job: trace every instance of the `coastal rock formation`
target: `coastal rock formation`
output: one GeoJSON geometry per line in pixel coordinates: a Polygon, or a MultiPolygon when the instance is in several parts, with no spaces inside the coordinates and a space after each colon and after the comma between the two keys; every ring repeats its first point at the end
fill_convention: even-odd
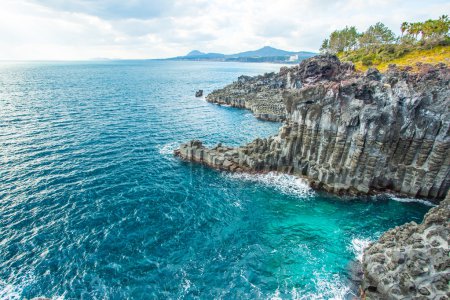
{"type": "Polygon", "coordinates": [[[237,81],[229,85],[222,89],[214,91],[206,97],[206,101],[213,103],[251,110],[257,118],[270,121],[281,121],[285,119],[285,106],[283,102],[282,93],[286,83],[282,77],[275,73],[268,73],[261,76],[254,77],[244,76],[240,76],[237,81]]]}
{"type": "Polygon", "coordinates": [[[208,96],[207,101],[251,109],[257,116],[272,120],[287,119],[277,135],[255,141],[237,148],[219,146],[211,149],[205,148],[198,140],[182,145],[175,153],[185,159],[201,162],[218,169],[233,171],[260,172],[276,171],[290,173],[304,177],[314,186],[335,193],[368,193],[387,190],[406,195],[436,199],[444,198],[450,186],[450,88],[450,70],[444,65],[431,66],[427,65],[418,66],[419,71],[414,73],[407,69],[400,69],[393,66],[383,75],[373,68],[363,74],[355,71],[352,64],[340,62],[336,56],[326,55],[311,58],[292,68],[282,68],[279,72],[251,78],[243,77],[231,85],[208,96]]]}
{"type": "Polygon", "coordinates": [[[426,214],[422,223],[418,224],[411,222],[395,228],[388,231],[375,243],[370,246],[364,251],[363,264],[364,277],[362,284],[362,292],[366,299],[450,299],[450,293],[449,285],[450,279],[450,258],[449,254],[450,234],[450,192],[439,206],[433,208],[426,214]]]}
{"type": "Polygon", "coordinates": [[[199,90],[195,92],[195,97],[202,97],[203,95],[203,90],[199,90]]]}
{"type": "Polygon", "coordinates": [[[300,65],[290,68],[286,67],[282,67],[278,73],[267,73],[263,75],[253,77],[247,76],[240,76],[237,81],[221,89],[214,91],[205,98],[208,102],[251,110],[256,117],[260,119],[272,121],[282,121],[286,119],[286,107],[283,97],[283,92],[288,89],[300,89],[305,84],[323,79],[337,79],[348,71],[354,71],[353,65],[345,63],[336,64],[337,57],[331,56],[317,56],[304,61],[300,65]]]}

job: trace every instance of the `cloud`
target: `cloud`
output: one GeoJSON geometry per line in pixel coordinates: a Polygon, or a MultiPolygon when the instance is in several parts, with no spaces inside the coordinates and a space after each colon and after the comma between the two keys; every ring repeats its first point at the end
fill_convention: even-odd
{"type": "Polygon", "coordinates": [[[122,58],[153,58],[183,55],[193,49],[209,52],[234,53],[258,48],[267,45],[289,50],[317,51],[323,39],[333,30],[349,25],[355,25],[360,31],[377,22],[381,21],[398,33],[401,21],[416,21],[437,17],[450,10],[450,2],[446,0],[413,1],[387,0],[280,0],[275,2],[271,0],[175,0],[171,1],[115,0],[3,0],[0,15],[0,59],[87,59],[97,57],[122,58]]]}
{"type": "Polygon", "coordinates": [[[141,0],[32,0],[37,4],[38,4],[61,11],[80,13],[98,16],[98,17],[106,19],[121,19],[125,18],[148,19],[159,17],[170,11],[174,4],[174,1],[156,0],[149,1],[141,0]]]}

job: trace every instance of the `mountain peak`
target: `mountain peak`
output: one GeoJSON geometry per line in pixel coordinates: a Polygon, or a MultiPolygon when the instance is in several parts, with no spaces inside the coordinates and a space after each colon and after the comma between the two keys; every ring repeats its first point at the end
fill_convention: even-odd
{"type": "Polygon", "coordinates": [[[266,57],[283,56],[287,56],[295,54],[296,52],[287,51],[278,49],[270,46],[265,46],[257,50],[251,51],[241,52],[230,56],[237,57],[266,57]]]}
{"type": "Polygon", "coordinates": [[[190,51],[186,56],[196,56],[202,55],[206,54],[202,52],[197,50],[192,50],[194,51],[190,51]]]}

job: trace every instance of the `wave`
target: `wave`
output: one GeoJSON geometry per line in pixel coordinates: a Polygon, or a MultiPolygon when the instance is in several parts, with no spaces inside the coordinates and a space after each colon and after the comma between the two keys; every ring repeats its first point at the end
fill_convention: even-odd
{"type": "Polygon", "coordinates": [[[311,188],[306,181],[302,179],[292,175],[283,174],[274,172],[270,172],[265,174],[232,173],[225,173],[227,178],[238,180],[247,181],[263,185],[274,189],[288,195],[292,195],[304,198],[311,197],[316,193],[311,188]]]}
{"type": "MultiPolygon", "coordinates": [[[[332,300],[338,300],[351,299],[356,296],[351,290],[349,286],[342,280],[338,274],[334,274],[331,279],[320,278],[322,277],[316,273],[314,283],[316,291],[312,292],[294,288],[291,289],[289,298],[295,300],[321,300],[325,299],[332,300]]],[[[286,297],[281,294],[278,287],[275,292],[268,299],[275,300],[280,300],[286,297]]]]}
{"type": "MultiPolygon", "coordinates": [[[[24,299],[23,294],[25,289],[34,284],[37,280],[33,274],[29,273],[20,277],[20,279],[16,281],[21,283],[9,284],[4,281],[0,279],[0,300],[17,300],[24,299]]],[[[41,295],[36,297],[33,297],[33,299],[43,298],[49,298],[53,300],[64,300],[64,296],[54,296],[50,297],[47,295],[41,295]]]]}
{"type": "Polygon", "coordinates": [[[436,206],[436,205],[429,201],[421,199],[413,198],[406,198],[398,197],[394,195],[390,194],[387,194],[385,195],[389,197],[389,199],[400,202],[409,203],[413,202],[418,203],[419,203],[432,207],[436,206]]]}
{"type": "Polygon", "coordinates": [[[353,238],[350,245],[349,245],[348,249],[354,253],[357,260],[362,263],[363,253],[366,248],[373,242],[371,239],[363,238],[353,238]]]}
{"type": "Polygon", "coordinates": [[[297,299],[301,300],[305,300],[309,299],[314,300],[324,299],[335,300],[342,300],[347,299],[351,296],[354,296],[351,292],[350,287],[346,284],[344,282],[336,273],[331,280],[327,279],[317,278],[315,281],[318,292],[310,295],[306,294],[302,295],[297,299]]]}
{"type": "Polygon", "coordinates": [[[28,285],[34,281],[34,278],[30,275],[28,275],[22,279],[20,284],[15,285],[6,283],[6,282],[0,279],[0,299],[16,300],[23,299],[22,295],[23,291],[28,285]]]}
{"type": "Polygon", "coordinates": [[[159,145],[158,148],[158,152],[162,155],[166,156],[171,155],[173,155],[174,150],[176,150],[180,144],[181,143],[175,142],[171,142],[163,145],[159,145]]]}

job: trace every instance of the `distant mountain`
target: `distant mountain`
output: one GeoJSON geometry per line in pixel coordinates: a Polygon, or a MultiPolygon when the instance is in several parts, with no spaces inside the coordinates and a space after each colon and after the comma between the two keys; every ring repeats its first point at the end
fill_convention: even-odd
{"type": "Polygon", "coordinates": [[[169,60],[220,60],[224,58],[225,56],[224,54],[216,53],[204,53],[197,50],[194,50],[190,52],[185,56],[181,56],[172,58],[169,58],[169,60]]]}
{"type": "Polygon", "coordinates": [[[289,63],[296,63],[302,60],[316,55],[316,53],[303,51],[297,52],[281,50],[268,46],[263,47],[263,48],[256,50],[227,55],[219,53],[205,53],[198,50],[193,50],[186,55],[172,58],[168,60],[214,61],[229,61],[252,62],[266,62],[289,63]]]}
{"type": "Polygon", "coordinates": [[[194,50],[190,52],[185,56],[198,56],[206,54],[197,50],[194,50]]]}
{"type": "Polygon", "coordinates": [[[263,57],[284,56],[290,56],[296,54],[296,52],[292,52],[278,49],[268,46],[266,46],[262,48],[257,50],[252,51],[248,51],[230,55],[226,56],[228,57],[263,57]]]}

